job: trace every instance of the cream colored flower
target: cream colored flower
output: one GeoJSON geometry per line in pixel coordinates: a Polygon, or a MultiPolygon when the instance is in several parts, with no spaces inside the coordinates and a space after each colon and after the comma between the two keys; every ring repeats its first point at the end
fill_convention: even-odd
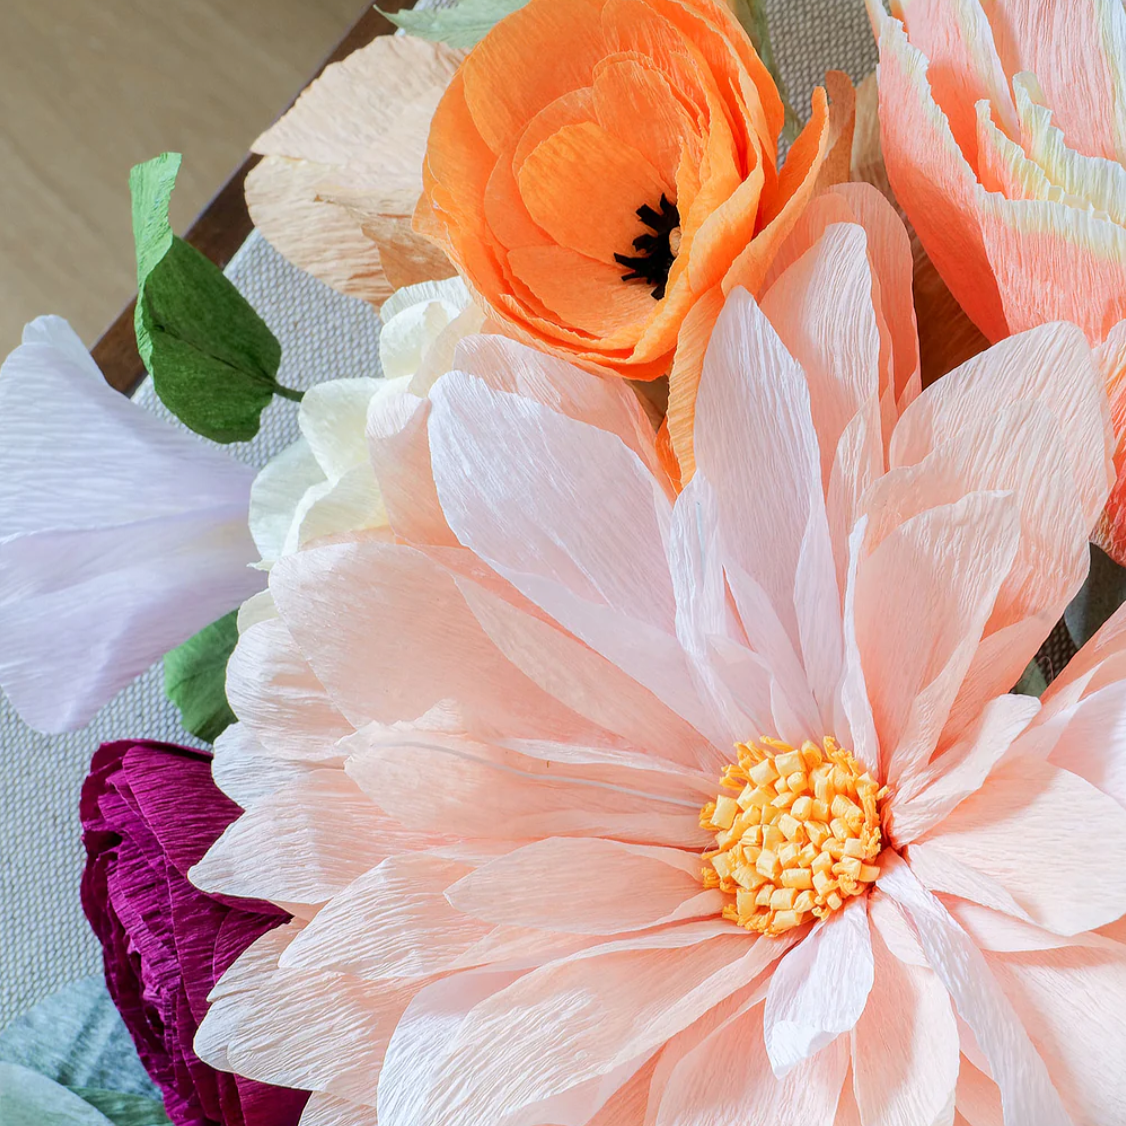
{"type": "Polygon", "coordinates": [[[387,516],[368,453],[366,431],[369,408],[375,402],[406,395],[424,398],[436,378],[448,369],[458,339],[482,328],[483,317],[459,278],[423,283],[397,291],[383,306],[380,354],[384,377],[336,380],[316,385],[306,392],[298,414],[302,437],[276,456],[259,474],[251,490],[250,529],[265,566],[315,540],[345,532],[386,527],[387,516]]]}

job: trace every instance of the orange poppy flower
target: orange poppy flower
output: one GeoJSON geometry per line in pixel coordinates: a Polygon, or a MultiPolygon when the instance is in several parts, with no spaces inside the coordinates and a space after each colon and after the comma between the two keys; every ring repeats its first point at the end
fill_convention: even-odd
{"type": "Polygon", "coordinates": [[[784,109],[773,81],[738,21],[720,0],[533,0],[497,25],[466,59],[442,99],[432,123],[415,229],[438,241],[508,334],[583,365],[647,381],[669,373],[678,343],[689,352],[676,360],[691,385],[715,313],[731,287],[758,290],[775,251],[812,193],[828,132],[824,92],[815,94],[812,118],[780,173],[775,169],[784,109]],[[705,297],[709,315],[688,318],[705,297]]]}

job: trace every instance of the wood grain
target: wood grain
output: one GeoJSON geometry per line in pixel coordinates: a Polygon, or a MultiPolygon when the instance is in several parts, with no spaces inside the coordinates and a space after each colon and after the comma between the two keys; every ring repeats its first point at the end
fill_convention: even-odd
{"type": "MultiPolygon", "coordinates": [[[[247,175],[259,158],[251,153],[188,229],[185,239],[219,266],[224,268],[253,229],[244,198],[244,186],[247,175]]],[[[137,350],[133,322],[135,301],[131,300],[93,347],[92,353],[108,383],[125,394],[131,394],[145,377],[145,371],[137,350]]],[[[394,32],[394,26],[372,8],[367,8],[311,77],[310,81],[332,62],[338,61],[380,35],[394,32]]],[[[405,0],[390,0],[382,5],[385,10],[393,11],[411,5],[405,0]]]]}

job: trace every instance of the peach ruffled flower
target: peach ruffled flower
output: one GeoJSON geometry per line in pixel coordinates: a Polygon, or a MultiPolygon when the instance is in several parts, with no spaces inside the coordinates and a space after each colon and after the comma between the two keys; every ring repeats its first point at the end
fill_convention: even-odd
{"type": "Polygon", "coordinates": [[[240,719],[217,747],[219,781],[247,810],[192,873],[204,890],[283,903],[295,919],[259,940],[219,983],[195,1046],[204,1059],[252,1078],[312,1090],[303,1126],[534,1126],[917,1126],[935,1123],[1108,1126],[1126,1101],[1121,1014],[1126,1003],[1126,791],[1121,778],[1126,619],[1115,619],[1042,702],[1007,692],[1085,576],[1087,533],[1105,501],[1111,469],[1106,400],[1081,331],[1058,323],[1012,336],[916,397],[891,393],[912,334],[896,303],[910,268],[906,234],[876,190],[855,184],[830,194],[863,221],[833,221],[833,198],[811,216],[761,305],[739,289],[729,296],[706,355],[697,409],[696,476],[675,499],[631,390],[497,336],[463,340],[451,371],[405,419],[369,418],[369,436],[395,536],[368,535],[287,555],[269,574],[276,615],[245,630],[229,667],[229,697],[240,719]]]}
{"type": "Polygon", "coordinates": [[[725,294],[738,285],[757,293],[770,262],[814,188],[828,133],[824,91],[815,91],[812,120],[794,145],[782,173],[775,171],[783,110],[775,85],[740,25],[721,0],[532,0],[494,28],[466,59],[434,114],[425,166],[425,192],[416,215],[416,228],[437,240],[507,332],[524,342],[582,364],[644,381],[667,375],[679,344],[678,365],[697,374],[704,341],[725,294]]]}
{"type": "Polygon", "coordinates": [[[1118,0],[895,0],[890,17],[879,0],[868,1],[880,45],[879,83],[883,152],[892,188],[939,273],[966,312],[990,341],[1055,319],[1076,322],[1099,351],[1115,414],[1117,483],[1097,538],[1119,561],[1126,561],[1126,324],[1126,202],[1126,10],[1118,0]]]}

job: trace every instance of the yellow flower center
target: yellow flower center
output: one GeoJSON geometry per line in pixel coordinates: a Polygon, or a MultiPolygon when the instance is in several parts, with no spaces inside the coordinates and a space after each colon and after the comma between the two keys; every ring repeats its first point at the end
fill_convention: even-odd
{"type": "Polygon", "coordinates": [[[716,834],[716,848],[704,852],[703,886],[720,889],[733,898],[724,908],[722,916],[750,930],[773,936],[840,909],[848,898],[864,893],[880,873],[875,861],[882,848],[879,805],[886,793],[856,761],[827,736],[820,747],[808,740],[798,749],[765,736],[756,743],[737,744],[738,762],[725,767],[720,786],[738,793],[720,795],[701,810],[700,827],[716,834]]]}

